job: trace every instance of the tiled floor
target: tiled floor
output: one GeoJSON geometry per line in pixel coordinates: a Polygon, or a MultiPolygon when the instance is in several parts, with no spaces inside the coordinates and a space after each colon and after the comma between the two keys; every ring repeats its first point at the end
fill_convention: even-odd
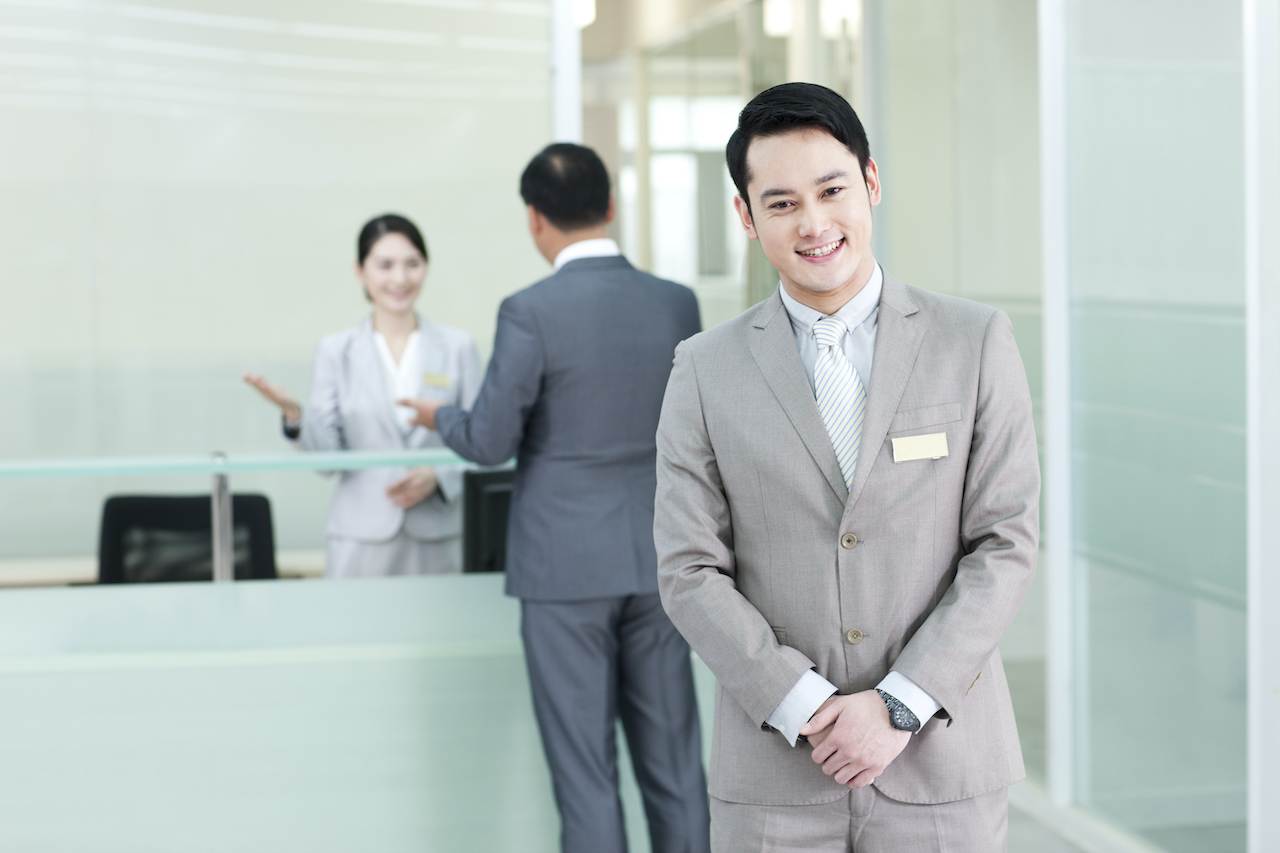
{"type": "Polygon", "coordinates": [[[1058,836],[1042,824],[1014,808],[1010,808],[1009,817],[1008,853],[1084,853],[1084,851],[1058,836]]]}
{"type": "Polygon", "coordinates": [[[1169,853],[1237,853],[1246,849],[1246,825],[1242,823],[1211,826],[1182,827],[1160,830],[1150,830],[1140,833],[1143,837],[1169,853]]]}

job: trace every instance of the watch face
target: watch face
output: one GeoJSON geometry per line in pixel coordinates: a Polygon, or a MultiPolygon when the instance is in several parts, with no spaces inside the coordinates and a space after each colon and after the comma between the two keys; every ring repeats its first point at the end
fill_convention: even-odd
{"type": "Polygon", "coordinates": [[[916,732],[921,726],[920,722],[914,713],[896,698],[878,689],[877,692],[885,702],[890,715],[891,726],[898,730],[912,732],[916,732]]]}
{"type": "Polygon", "coordinates": [[[914,714],[904,707],[899,707],[892,715],[892,724],[897,730],[914,731],[918,728],[918,723],[914,714]]]}

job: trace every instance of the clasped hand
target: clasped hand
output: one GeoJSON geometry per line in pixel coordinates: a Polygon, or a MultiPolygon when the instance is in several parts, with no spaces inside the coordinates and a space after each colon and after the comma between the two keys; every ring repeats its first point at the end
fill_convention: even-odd
{"type": "Polygon", "coordinates": [[[406,509],[424,500],[436,491],[438,487],[438,479],[435,470],[430,467],[417,467],[409,470],[407,474],[386,489],[386,494],[389,500],[398,507],[406,509]]]}
{"type": "Polygon", "coordinates": [[[909,741],[912,734],[892,728],[886,705],[874,689],[850,695],[834,695],[826,700],[810,720],[799,731],[807,737],[812,749],[812,760],[822,765],[823,772],[840,784],[853,788],[861,788],[872,783],[903,750],[909,741]]]}

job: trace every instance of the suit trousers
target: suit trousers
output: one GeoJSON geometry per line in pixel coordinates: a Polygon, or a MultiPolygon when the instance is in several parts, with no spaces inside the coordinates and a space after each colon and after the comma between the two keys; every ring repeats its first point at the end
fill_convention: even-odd
{"type": "Polygon", "coordinates": [[[627,849],[618,784],[615,722],[621,721],[642,796],[654,853],[707,853],[709,849],[709,814],[689,647],[670,622],[656,593],[566,602],[522,600],[522,632],[534,706],[562,823],[561,841],[563,853],[624,853],[627,849]]]}
{"type": "Polygon", "coordinates": [[[871,785],[848,793],[831,803],[796,806],[771,806],[733,803],[711,798],[713,850],[717,853],[935,853],[1004,853],[1007,848],[1008,808],[1006,788],[963,800],[939,804],[911,804],[892,800],[871,785]]]}

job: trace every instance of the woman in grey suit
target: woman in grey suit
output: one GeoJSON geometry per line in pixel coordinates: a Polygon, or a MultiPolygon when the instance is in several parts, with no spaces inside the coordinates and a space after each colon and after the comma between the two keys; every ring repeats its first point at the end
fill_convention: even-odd
{"type": "MultiPolygon", "coordinates": [[[[414,411],[394,405],[395,399],[427,397],[470,409],[482,380],[474,339],[466,332],[426,321],[414,308],[426,274],[428,254],[421,234],[409,219],[389,213],[367,222],[358,237],[356,275],[373,307],[371,315],[355,327],[324,337],[317,348],[310,405],[305,412],[287,390],[255,373],[242,378],[282,410],[284,435],[300,449],[321,451],[443,448],[438,432],[410,424],[414,411]]],[[[327,518],[326,575],[333,578],[450,572],[461,570],[461,500],[463,464],[437,467],[374,468],[342,472],[327,518]]]]}

